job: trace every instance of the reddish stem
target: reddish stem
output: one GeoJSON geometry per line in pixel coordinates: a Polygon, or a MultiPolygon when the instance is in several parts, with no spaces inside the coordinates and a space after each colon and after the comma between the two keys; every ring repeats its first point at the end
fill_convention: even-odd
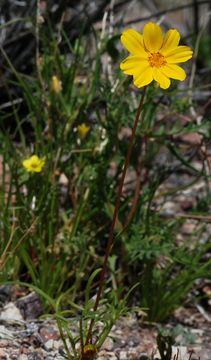
{"type": "MultiPolygon", "coordinates": [[[[129,164],[131,156],[133,144],[138,123],[144,101],[147,87],[145,86],[136,115],[131,137],[130,140],[127,153],[124,164],[123,170],[120,181],[115,207],[108,240],[107,245],[105,252],[103,264],[101,274],[100,272],[100,277],[98,290],[95,302],[93,309],[94,313],[97,310],[102,292],[104,283],[107,264],[113,243],[114,235],[114,231],[119,209],[120,208],[121,198],[124,182],[126,174],[129,164]]],[[[86,344],[89,344],[92,337],[92,331],[94,323],[94,319],[92,319],[90,323],[86,340],[86,344]]]]}

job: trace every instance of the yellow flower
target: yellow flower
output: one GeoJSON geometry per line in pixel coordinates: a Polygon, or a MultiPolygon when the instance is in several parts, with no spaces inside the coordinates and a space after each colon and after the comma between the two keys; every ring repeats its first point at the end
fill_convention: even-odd
{"type": "Polygon", "coordinates": [[[57,93],[61,92],[62,88],[62,84],[60,80],[59,80],[57,76],[52,76],[51,85],[51,90],[56,93],[57,93]]]}
{"type": "Polygon", "coordinates": [[[154,80],[158,83],[161,88],[166,89],[170,86],[170,78],[182,81],[186,78],[186,72],[179,66],[175,64],[185,62],[192,57],[192,50],[187,46],[178,46],[180,39],[180,35],[178,31],[174,29],[170,29],[164,36],[160,26],[155,23],[151,22],[144,26],[143,35],[142,35],[133,29],[129,29],[124,32],[121,37],[122,44],[132,55],[123,60],[120,65],[121,70],[126,74],[133,75],[134,84],[139,88],[147,85],[154,80]]]}
{"type": "Polygon", "coordinates": [[[90,129],[91,128],[84,123],[83,123],[77,127],[77,130],[80,138],[83,139],[86,137],[90,129]]]}
{"type": "Polygon", "coordinates": [[[41,172],[45,164],[45,160],[44,158],[40,158],[36,155],[32,155],[30,158],[26,159],[22,162],[23,167],[29,172],[41,172]]]}

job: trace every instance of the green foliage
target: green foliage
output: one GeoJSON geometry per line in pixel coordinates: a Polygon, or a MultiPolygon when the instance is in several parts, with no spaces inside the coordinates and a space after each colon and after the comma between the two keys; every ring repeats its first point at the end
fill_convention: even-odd
{"type": "Polygon", "coordinates": [[[151,231],[147,233],[141,226],[136,225],[132,227],[130,240],[126,244],[130,263],[132,268],[138,275],[137,279],[140,283],[140,306],[146,309],[147,317],[148,321],[154,321],[161,322],[171,315],[175,309],[181,305],[186,299],[196,279],[209,277],[209,269],[211,261],[204,261],[206,253],[210,251],[210,244],[206,243],[204,244],[199,241],[195,241],[193,247],[193,242],[191,238],[184,244],[178,244],[176,238],[181,222],[170,221],[166,222],[162,220],[156,215],[151,215],[149,227],[151,231]]]}
{"type": "Polygon", "coordinates": [[[200,42],[199,51],[199,55],[198,53],[199,60],[203,66],[208,67],[210,67],[211,65],[210,56],[209,56],[211,49],[211,40],[210,35],[206,34],[204,34],[200,42]]]}

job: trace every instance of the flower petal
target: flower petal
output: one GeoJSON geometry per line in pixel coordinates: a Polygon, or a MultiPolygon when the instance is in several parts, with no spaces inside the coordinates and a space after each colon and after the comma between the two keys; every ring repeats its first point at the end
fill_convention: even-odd
{"type": "Polygon", "coordinates": [[[170,80],[167,76],[163,74],[161,70],[159,68],[155,68],[154,66],[153,71],[153,77],[155,81],[157,81],[162,89],[167,89],[170,85],[170,80]]]}
{"type": "Polygon", "coordinates": [[[163,52],[168,51],[174,49],[178,46],[180,39],[180,35],[178,31],[174,29],[169,29],[171,30],[168,30],[164,38],[164,39],[161,51],[163,52]]]}
{"type": "Polygon", "coordinates": [[[143,33],[144,40],[144,44],[147,50],[152,53],[157,52],[159,51],[163,43],[163,34],[161,29],[160,26],[155,23],[151,22],[144,26],[143,33]]]}
{"type": "Polygon", "coordinates": [[[120,63],[120,69],[126,74],[131,75],[138,76],[144,67],[149,66],[149,64],[147,60],[147,55],[145,59],[140,56],[129,56],[120,63]]]}
{"type": "Polygon", "coordinates": [[[174,49],[172,49],[169,51],[162,51],[162,54],[165,56],[167,63],[173,64],[178,63],[185,62],[191,58],[192,58],[193,52],[188,46],[179,46],[174,49]]]}
{"type": "Polygon", "coordinates": [[[174,64],[168,64],[164,66],[163,66],[161,70],[164,75],[170,78],[182,81],[185,80],[186,76],[186,74],[184,70],[179,66],[174,64]]]}
{"type": "Polygon", "coordinates": [[[145,52],[144,47],[143,40],[143,36],[133,29],[129,29],[125,31],[124,31],[121,36],[121,41],[125,48],[131,53],[135,55],[141,55],[145,52]]]}
{"type": "Polygon", "coordinates": [[[134,78],[134,85],[140,88],[147,85],[153,81],[153,72],[151,67],[149,66],[148,66],[143,70],[142,71],[139,76],[135,77],[134,78]]]}

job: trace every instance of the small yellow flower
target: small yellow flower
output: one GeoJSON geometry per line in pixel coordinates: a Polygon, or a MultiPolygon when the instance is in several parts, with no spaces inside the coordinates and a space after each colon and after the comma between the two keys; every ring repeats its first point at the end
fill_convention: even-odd
{"type": "Polygon", "coordinates": [[[60,93],[62,90],[62,84],[60,80],[59,80],[57,76],[53,75],[55,76],[52,76],[51,85],[51,90],[55,93],[60,93]]]}
{"type": "Polygon", "coordinates": [[[170,78],[182,81],[186,78],[186,72],[179,66],[175,64],[185,62],[192,57],[192,50],[187,46],[179,46],[180,36],[179,32],[174,29],[170,29],[164,36],[160,26],[155,23],[151,22],[144,26],[143,35],[142,35],[133,29],[129,29],[123,32],[121,39],[123,45],[132,55],[123,60],[120,65],[121,70],[126,74],[133,75],[134,84],[139,88],[148,85],[154,80],[158,83],[161,88],[166,89],[170,86],[170,78]]]}
{"type": "Polygon", "coordinates": [[[22,162],[23,167],[29,172],[37,172],[37,173],[41,172],[45,164],[45,160],[44,158],[40,158],[36,155],[32,155],[30,158],[26,159],[22,162]]]}
{"type": "Polygon", "coordinates": [[[77,129],[78,133],[80,138],[83,139],[86,137],[90,129],[91,128],[84,123],[83,123],[81,124],[77,127],[77,129]]]}

